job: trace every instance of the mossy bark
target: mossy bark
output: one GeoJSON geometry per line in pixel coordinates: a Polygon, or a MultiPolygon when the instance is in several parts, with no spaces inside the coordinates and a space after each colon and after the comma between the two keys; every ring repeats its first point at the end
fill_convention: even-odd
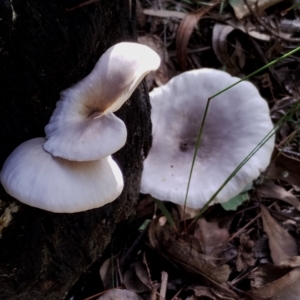
{"type": "MultiPolygon", "coordinates": [[[[26,140],[44,135],[44,127],[48,122],[58,100],[60,92],[78,81],[88,73],[105,50],[117,42],[136,40],[134,1],[122,0],[117,1],[103,0],[69,11],[68,8],[75,7],[83,1],[67,0],[42,1],[38,0],[1,0],[0,5],[0,121],[0,168],[13,149],[26,140]]],[[[138,196],[143,156],[149,149],[151,142],[150,108],[145,85],[141,84],[131,97],[117,114],[126,124],[128,132],[127,145],[113,156],[122,170],[125,182],[124,191],[118,199],[105,207],[75,214],[55,214],[27,206],[12,198],[0,186],[0,299],[63,299],[75,280],[99,257],[109,241],[116,224],[130,214],[138,196]]]]}

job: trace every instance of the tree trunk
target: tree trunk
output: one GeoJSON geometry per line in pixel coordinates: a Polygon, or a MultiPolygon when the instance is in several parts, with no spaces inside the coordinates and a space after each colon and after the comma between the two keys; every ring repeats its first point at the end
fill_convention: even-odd
{"type": "MultiPolygon", "coordinates": [[[[77,0],[54,0],[50,1],[30,0],[0,0],[0,168],[9,155],[19,144],[34,137],[45,136],[43,128],[48,122],[58,100],[60,91],[71,86],[88,74],[104,51],[115,43],[136,40],[134,1],[122,0],[117,1],[103,0],[69,10],[82,2],[77,0]]],[[[151,141],[150,107],[145,84],[141,84],[134,94],[117,113],[127,126],[128,134],[127,144],[114,157],[122,170],[125,182],[124,191],[118,199],[102,208],[74,214],[56,214],[27,206],[7,195],[1,185],[0,190],[0,299],[63,299],[74,281],[99,257],[108,243],[117,222],[128,217],[138,196],[142,166],[143,155],[148,151],[151,141]]]]}

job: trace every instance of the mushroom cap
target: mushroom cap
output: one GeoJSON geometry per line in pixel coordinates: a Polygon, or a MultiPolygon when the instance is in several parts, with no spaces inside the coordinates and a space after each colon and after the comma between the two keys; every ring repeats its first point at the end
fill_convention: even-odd
{"type": "Polygon", "coordinates": [[[45,128],[47,142],[43,145],[45,150],[55,156],[75,161],[85,161],[96,160],[109,155],[117,151],[124,146],[127,136],[127,131],[124,122],[115,116],[113,112],[119,109],[130,96],[145,76],[150,72],[158,68],[160,63],[160,57],[152,50],[146,46],[135,43],[124,42],[115,45],[110,48],[102,55],[91,73],[79,82],[70,88],[63,91],[54,111],[49,123],[45,128]]]}
{"type": "Polygon", "coordinates": [[[44,138],[36,138],[25,142],[17,147],[6,160],[0,174],[0,179],[3,186],[7,193],[22,202],[31,206],[57,213],[71,213],[78,212],[100,207],[115,200],[121,194],[123,187],[123,178],[120,169],[110,156],[104,158],[100,160],[87,162],[74,162],[55,157],[43,150],[44,138]]]}
{"type": "MultiPolygon", "coordinates": [[[[187,72],[175,77],[164,86],[153,90],[150,94],[152,108],[153,138],[153,144],[148,156],[144,162],[144,168],[141,184],[141,193],[150,193],[153,197],[183,205],[184,201],[197,138],[208,98],[241,79],[231,76],[225,72],[212,69],[201,69],[187,72]]],[[[255,86],[251,82],[243,81],[211,100],[194,166],[186,206],[197,209],[202,208],[228,177],[273,128],[267,103],[260,95],[255,86]]],[[[271,137],[249,160],[220,192],[215,198],[214,202],[226,202],[239,193],[268,166],[274,146],[274,137],[271,137]]]]}

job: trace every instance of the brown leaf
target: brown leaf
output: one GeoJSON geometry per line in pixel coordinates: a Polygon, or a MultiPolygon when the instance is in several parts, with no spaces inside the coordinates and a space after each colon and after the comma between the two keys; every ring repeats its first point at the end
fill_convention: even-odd
{"type": "Polygon", "coordinates": [[[297,159],[288,156],[284,154],[279,152],[279,150],[275,147],[272,157],[272,161],[269,167],[266,174],[272,178],[277,179],[279,179],[287,182],[293,185],[300,186],[300,161],[297,159]]]}
{"type": "Polygon", "coordinates": [[[255,260],[253,250],[254,242],[250,239],[249,235],[245,233],[240,236],[240,244],[237,258],[236,263],[237,271],[241,272],[242,271],[246,270],[249,266],[253,266],[255,264],[255,260]]]}
{"type": "Polygon", "coordinates": [[[151,290],[152,287],[148,272],[146,267],[143,262],[140,260],[134,264],[134,266],[127,270],[124,275],[124,285],[128,290],[133,291],[137,293],[145,292],[151,290]]]}
{"type": "Polygon", "coordinates": [[[229,74],[235,75],[239,73],[239,69],[234,63],[228,53],[228,43],[227,39],[228,35],[235,29],[232,26],[219,23],[215,23],[213,30],[212,43],[213,49],[219,61],[225,66],[229,74]]]}
{"type": "MultiPolygon", "coordinates": [[[[229,2],[232,7],[233,7],[235,14],[238,19],[240,19],[250,14],[250,12],[244,1],[238,0],[230,0],[229,2]]],[[[256,12],[257,10],[262,11],[271,6],[284,0],[258,0],[260,1],[254,0],[247,0],[249,5],[252,9],[252,10],[256,12]]]]}
{"type": "Polygon", "coordinates": [[[300,202],[298,198],[291,192],[290,191],[286,191],[284,188],[277,185],[272,181],[266,181],[261,185],[257,186],[257,191],[260,196],[266,198],[273,198],[281,200],[286,202],[290,204],[295,207],[299,212],[300,210],[300,202]]]}
{"type": "MultiPolygon", "coordinates": [[[[256,288],[252,288],[247,294],[256,300],[299,300],[300,290],[300,268],[297,268],[280,277],[280,278],[265,284],[260,287],[256,288]]],[[[280,274],[279,267],[273,266],[273,268],[269,268],[269,272],[262,273],[262,270],[259,270],[251,276],[257,276],[258,278],[261,276],[265,278],[269,276],[269,277],[274,278],[274,273],[280,274]]],[[[284,269],[280,271],[284,274],[284,269]]],[[[266,272],[266,266],[265,268],[266,272]]]]}
{"type": "Polygon", "coordinates": [[[148,195],[144,195],[140,201],[138,203],[136,209],[136,217],[139,219],[145,218],[147,216],[153,216],[154,212],[154,207],[155,207],[153,199],[151,196],[152,195],[146,194],[148,195]]]}
{"type": "Polygon", "coordinates": [[[186,70],[186,52],[188,43],[194,29],[200,19],[208,12],[218,4],[222,1],[219,0],[212,0],[207,6],[203,7],[197,11],[188,13],[182,20],[178,29],[176,39],[176,47],[178,62],[180,66],[183,71],[186,70]]]}
{"type": "Polygon", "coordinates": [[[112,277],[113,279],[115,275],[118,274],[116,269],[118,256],[114,256],[104,261],[104,262],[101,266],[99,271],[102,282],[105,289],[109,289],[113,287],[112,277]]]}
{"type": "Polygon", "coordinates": [[[271,256],[274,264],[279,265],[283,261],[291,257],[298,255],[297,248],[297,244],[294,238],[275,221],[270,214],[268,210],[265,206],[261,205],[261,210],[264,230],[267,234],[269,239],[269,245],[271,252],[271,256]]]}
{"type": "Polygon", "coordinates": [[[194,291],[195,295],[194,294],[194,298],[190,298],[193,299],[198,300],[203,299],[220,300],[224,299],[225,300],[234,300],[234,298],[232,298],[232,295],[224,295],[217,292],[213,289],[208,287],[202,286],[196,286],[189,288],[194,291]]]}
{"type": "Polygon", "coordinates": [[[202,250],[203,254],[213,257],[217,258],[223,250],[227,247],[229,240],[230,236],[228,230],[219,228],[218,223],[214,222],[207,222],[204,218],[200,218],[197,222],[196,228],[194,233],[194,237],[198,239],[200,243],[202,250]]]}
{"type": "Polygon", "coordinates": [[[186,14],[178,11],[165,10],[161,9],[160,10],[150,9],[144,9],[143,12],[146,15],[154,16],[156,17],[169,18],[173,17],[177,18],[182,19],[184,18],[186,14]]]}
{"type": "Polygon", "coordinates": [[[182,235],[177,232],[166,222],[160,222],[161,218],[157,218],[152,221],[149,230],[149,238],[152,246],[162,253],[168,258],[178,263],[189,272],[192,272],[198,274],[203,274],[209,278],[219,283],[223,283],[227,281],[230,273],[229,265],[216,266],[215,259],[202,254],[197,251],[198,248],[197,240],[191,237],[184,235],[182,235]]]}
{"type": "Polygon", "coordinates": [[[171,77],[176,75],[175,74],[174,68],[170,60],[169,61],[168,53],[162,41],[158,36],[150,34],[145,35],[138,38],[139,43],[140,43],[149,47],[155,51],[159,56],[161,60],[161,62],[160,66],[155,72],[151,72],[151,73],[147,75],[146,80],[148,88],[150,90],[153,86],[153,80],[159,86],[166,84],[171,78],[171,77]]]}

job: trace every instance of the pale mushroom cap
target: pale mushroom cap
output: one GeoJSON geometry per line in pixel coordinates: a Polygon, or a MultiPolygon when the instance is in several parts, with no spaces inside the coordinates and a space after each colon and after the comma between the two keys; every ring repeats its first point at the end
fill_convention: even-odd
{"type": "Polygon", "coordinates": [[[28,205],[53,212],[62,213],[71,213],[78,212],[100,207],[115,200],[121,194],[123,187],[123,178],[120,169],[110,156],[97,161],[83,162],[74,162],[54,157],[43,150],[44,138],[36,138],[25,142],[16,148],[6,160],[0,174],[1,183],[8,194],[28,205]]]}
{"type": "MultiPolygon", "coordinates": [[[[153,197],[183,205],[196,142],[201,123],[208,98],[239,80],[239,78],[231,77],[228,73],[211,69],[201,69],[186,72],[174,78],[166,85],[156,89],[150,93],[152,107],[153,139],[153,144],[148,156],[145,161],[141,185],[141,193],[150,193],[153,197]]],[[[205,204],[235,169],[263,139],[273,128],[267,103],[260,95],[254,84],[244,81],[211,100],[206,121],[195,164],[188,196],[187,206],[193,208],[202,208],[205,204]]],[[[274,145],[274,137],[271,137],[259,150],[242,168],[215,198],[213,202],[225,202],[239,193],[268,166],[274,145]]]]}
{"type": "Polygon", "coordinates": [[[131,95],[143,78],[150,72],[158,68],[160,63],[160,57],[152,50],[146,46],[135,43],[129,43],[125,42],[117,44],[110,48],[103,54],[90,74],[82,80],[70,88],[61,93],[61,98],[58,102],[49,123],[45,128],[46,138],[47,140],[44,146],[45,150],[55,156],[75,161],[85,161],[96,160],[109,155],[117,151],[124,146],[127,136],[127,132],[125,124],[112,113],[118,110],[131,95]]]}

